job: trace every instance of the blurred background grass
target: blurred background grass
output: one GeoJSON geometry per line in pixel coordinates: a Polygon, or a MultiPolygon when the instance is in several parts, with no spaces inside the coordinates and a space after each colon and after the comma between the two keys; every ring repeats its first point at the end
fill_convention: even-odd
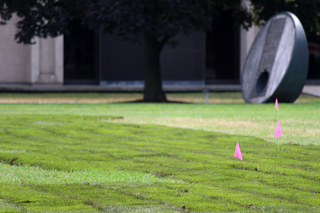
{"type": "Polygon", "coordinates": [[[137,100],[141,100],[143,94],[133,93],[0,93],[0,114],[64,114],[87,115],[102,115],[122,117],[124,119],[116,119],[109,122],[144,124],[154,124],[219,132],[237,135],[252,136],[276,143],[320,144],[320,104],[320,98],[302,94],[300,96],[294,104],[287,104],[279,102],[280,111],[274,110],[274,103],[266,104],[245,104],[243,100],[240,92],[213,92],[209,94],[209,104],[204,104],[205,98],[205,93],[167,93],[168,100],[183,103],[172,103],[168,104],[160,103],[136,103],[137,100]],[[279,120],[283,134],[276,140],[273,136],[274,128],[279,120]]]}

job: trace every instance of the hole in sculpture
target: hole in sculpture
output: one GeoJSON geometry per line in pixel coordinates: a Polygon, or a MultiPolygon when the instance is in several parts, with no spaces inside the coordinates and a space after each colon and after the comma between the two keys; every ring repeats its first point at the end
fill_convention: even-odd
{"type": "Polygon", "coordinates": [[[259,94],[263,92],[266,87],[268,83],[269,78],[269,74],[266,69],[265,71],[263,71],[260,75],[258,79],[255,87],[257,95],[258,94],[259,94]]]}

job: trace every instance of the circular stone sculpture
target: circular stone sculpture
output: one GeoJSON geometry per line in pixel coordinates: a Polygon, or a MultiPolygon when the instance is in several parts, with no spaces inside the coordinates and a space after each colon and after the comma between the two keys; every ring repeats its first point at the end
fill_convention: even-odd
{"type": "Polygon", "coordinates": [[[304,30],[298,18],[293,14],[289,12],[282,12],[270,18],[258,34],[253,44],[247,57],[241,77],[241,88],[243,97],[246,103],[259,103],[274,102],[277,97],[280,102],[294,102],[301,93],[306,80],[308,69],[308,62],[309,58],[307,41],[304,30]]]}

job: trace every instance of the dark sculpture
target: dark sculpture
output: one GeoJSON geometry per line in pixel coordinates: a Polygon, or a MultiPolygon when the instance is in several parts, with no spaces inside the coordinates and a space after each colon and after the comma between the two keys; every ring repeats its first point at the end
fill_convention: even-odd
{"type": "Polygon", "coordinates": [[[261,103],[274,102],[277,97],[280,102],[294,102],[300,95],[306,80],[308,69],[308,48],[307,41],[304,30],[298,18],[293,14],[289,12],[282,12],[270,18],[258,34],[251,48],[246,60],[241,77],[241,87],[244,100],[248,103],[261,103]]]}

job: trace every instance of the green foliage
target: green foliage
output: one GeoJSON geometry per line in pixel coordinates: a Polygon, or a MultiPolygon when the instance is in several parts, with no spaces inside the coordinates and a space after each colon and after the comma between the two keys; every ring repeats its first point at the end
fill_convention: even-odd
{"type": "MultiPolygon", "coordinates": [[[[21,181],[10,183],[4,180],[0,181],[0,198],[19,206],[29,212],[44,211],[83,211],[132,212],[147,211],[167,212],[191,210],[197,212],[230,211],[294,211],[317,212],[320,188],[318,184],[319,178],[319,146],[302,146],[295,144],[286,144],[278,145],[255,138],[203,131],[152,125],[123,124],[111,123],[112,117],[99,115],[91,116],[40,114],[2,114],[0,118],[0,159],[11,166],[1,165],[0,176],[10,173],[8,167],[18,172],[11,173],[11,177],[25,175],[37,176],[38,180],[21,181]],[[110,181],[106,178],[102,182],[88,176],[101,175],[111,175],[107,171],[118,171],[119,177],[123,172],[128,174],[127,178],[110,181]],[[235,145],[238,140],[244,160],[242,162],[232,157],[235,145]],[[143,178],[150,175],[154,178],[140,181],[128,181],[133,174],[143,178]],[[84,174],[83,180],[70,181],[63,178],[72,175],[76,178],[84,174]],[[50,182],[50,177],[56,175],[62,177],[50,182]],[[40,181],[42,175],[44,180],[40,181]]],[[[144,105],[146,109],[156,105],[144,105]]]]}
{"type": "Polygon", "coordinates": [[[319,41],[320,25],[319,26],[320,20],[319,12],[320,8],[320,1],[316,0],[251,0],[254,9],[253,9],[255,16],[255,23],[263,23],[267,20],[272,16],[280,12],[284,11],[288,11],[294,13],[300,20],[308,36],[308,40],[314,42],[317,40],[319,41]]]}
{"type": "Polygon", "coordinates": [[[17,31],[16,38],[18,42],[27,43],[32,43],[35,36],[42,37],[55,37],[69,32],[72,27],[72,22],[78,19],[83,27],[98,30],[103,30],[108,33],[116,33],[125,39],[136,41],[143,33],[147,32],[165,43],[170,39],[179,34],[185,34],[187,35],[195,30],[204,31],[210,27],[212,18],[218,18],[220,10],[233,10],[237,21],[240,23],[252,21],[248,10],[240,6],[240,0],[214,0],[186,0],[182,1],[178,0],[158,0],[153,2],[146,0],[136,0],[133,2],[130,0],[109,0],[105,1],[95,0],[66,0],[62,1],[48,0],[30,0],[26,1],[14,0],[0,0],[0,15],[2,19],[1,23],[4,24],[10,19],[15,12],[21,18],[17,24],[17,31]]]}

